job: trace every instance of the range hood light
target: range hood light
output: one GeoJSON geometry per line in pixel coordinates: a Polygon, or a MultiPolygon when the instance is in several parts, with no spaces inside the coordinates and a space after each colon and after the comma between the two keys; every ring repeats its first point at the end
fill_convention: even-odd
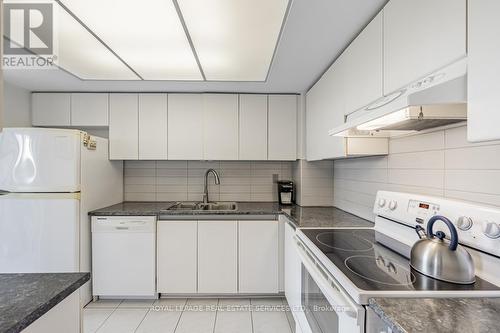
{"type": "Polygon", "coordinates": [[[372,131],[402,122],[409,119],[408,108],[406,108],[396,112],[388,114],[379,118],[370,121],[357,126],[357,130],[364,131],[372,131]]]}
{"type": "Polygon", "coordinates": [[[445,126],[465,121],[467,117],[467,59],[463,58],[447,66],[424,78],[410,84],[396,93],[387,95],[368,106],[356,110],[345,115],[345,121],[328,131],[329,136],[360,137],[392,137],[404,135],[414,132],[445,126]]]}

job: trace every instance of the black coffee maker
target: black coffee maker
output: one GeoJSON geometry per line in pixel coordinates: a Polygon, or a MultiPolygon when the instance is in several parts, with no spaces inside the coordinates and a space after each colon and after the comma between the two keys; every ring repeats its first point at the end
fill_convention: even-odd
{"type": "Polygon", "coordinates": [[[295,197],[294,184],[292,181],[286,180],[282,180],[277,182],[278,188],[278,193],[279,203],[282,205],[291,205],[296,202],[295,201],[295,197]]]}

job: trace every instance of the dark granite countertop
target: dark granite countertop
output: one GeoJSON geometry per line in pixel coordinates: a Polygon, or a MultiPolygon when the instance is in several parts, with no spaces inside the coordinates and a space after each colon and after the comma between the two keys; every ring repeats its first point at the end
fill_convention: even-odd
{"type": "Polygon", "coordinates": [[[194,216],[201,215],[263,215],[284,214],[293,222],[296,227],[373,227],[373,223],[341,210],[333,207],[302,207],[297,205],[287,206],[281,206],[275,202],[238,202],[238,209],[235,211],[216,212],[198,211],[182,211],[166,210],[176,202],[125,202],[93,211],[88,215],[103,216],[124,216],[135,215],[137,216],[154,215],[158,216],[163,215],[190,215],[194,216]]]}
{"type": "Polygon", "coordinates": [[[90,273],[15,273],[13,274],[0,274],[0,333],[10,333],[19,332],[27,327],[36,320],[42,316],[76,290],[90,279],[90,273]]]}
{"type": "Polygon", "coordinates": [[[384,298],[370,299],[370,306],[385,323],[391,327],[394,333],[404,333],[423,332],[430,333],[434,332],[445,333],[455,333],[459,332],[470,333],[493,333],[500,332],[500,322],[499,318],[500,310],[500,298],[384,298]]]}
{"type": "Polygon", "coordinates": [[[121,203],[99,209],[89,212],[90,217],[91,216],[155,216],[159,215],[159,212],[166,210],[175,204],[177,202],[123,202],[121,203]]]}

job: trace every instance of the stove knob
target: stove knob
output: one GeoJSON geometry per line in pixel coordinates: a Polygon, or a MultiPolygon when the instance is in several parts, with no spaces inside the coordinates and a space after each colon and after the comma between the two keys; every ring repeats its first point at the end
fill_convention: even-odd
{"type": "Polygon", "coordinates": [[[497,223],[493,222],[486,222],[486,223],[483,229],[483,233],[488,237],[494,239],[499,238],[500,236],[500,227],[497,223]]]}
{"type": "Polygon", "coordinates": [[[384,207],[386,203],[386,199],[382,198],[381,197],[378,201],[378,205],[380,208],[384,207]]]}
{"type": "Polygon", "coordinates": [[[389,209],[393,211],[397,208],[397,202],[395,201],[390,201],[389,204],[389,209]]]}
{"type": "Polygon", "coordinates": [[[457,221],[457,227],[461,230],[466,231],[472,228],[473,222],[471,218],[466,216],[461,216],[457,221]]]}

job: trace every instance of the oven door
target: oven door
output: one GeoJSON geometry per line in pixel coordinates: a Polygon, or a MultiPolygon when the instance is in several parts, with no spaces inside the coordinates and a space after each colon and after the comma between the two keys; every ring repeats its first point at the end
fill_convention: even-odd
{"type": "Polygon", "coordinates": [[[354,302],[333,277],[299,239],[295,237],[295,243],[302,262],[302,291],[301,301],[309,327],[312,333],[364,333],[364,308],[354,302]]]}

